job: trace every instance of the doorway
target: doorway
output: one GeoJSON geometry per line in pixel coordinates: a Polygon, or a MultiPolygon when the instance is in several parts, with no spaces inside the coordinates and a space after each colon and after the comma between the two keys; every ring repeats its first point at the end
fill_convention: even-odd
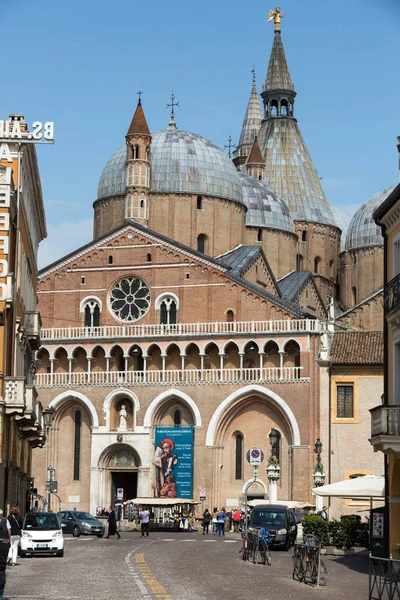
{"type": "Polygon", "coordinates": [[[117,489],[122,487],[123,491],[123,501],[129,500],[137,497],[137,481],[138,475],[136,471],[111,471],[111,504],[114,505],[117,501],[117,489]]]}

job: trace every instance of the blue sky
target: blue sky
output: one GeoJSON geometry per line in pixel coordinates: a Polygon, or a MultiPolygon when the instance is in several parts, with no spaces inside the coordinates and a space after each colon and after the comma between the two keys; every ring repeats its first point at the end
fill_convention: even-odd
{"type": "MultiPolygon", "coordinates": [[[[267,22],[268,12],[274,5],[255,0],[251,5],[235,0],[204,1],[200,3],[118,0],[111,2],[29,0],[0,0],[2,23],[7,19],[8,30],[2,29],[3,75],[10,77],[0,96],[0,119],[13,112],[22,113],[29,122],[51,120],[55,122],[55,146],[38,147],[38,152],[49,234],[40,251],[40,262],[43,266],[88,241],[92,238],[92,206],[102,168],[112,153],[122,144],[137,102],[137,90],[144,90],[142,101],[150,128],[154,131],[167,126],[169,114],[165,107],[173,89],[180,103],[176,120],[179,128],[201,134],[223,147],[230,135],[237,142],[251,87],[251,70],[255,62],[259,90],[265,77],[273,36],[273,24],[267,22]]],[[[399,96],[400,90],[398,35],[400,20],[400,2],[393,0],[286,0],[280,7],[286,14],[282,22],[282,35],[291,74],[297,93],[296,116],[329,201],[340,205],[351,214],[377,190],[394,184],[398,181],[396,139],[400,132],[399,96]]]]}

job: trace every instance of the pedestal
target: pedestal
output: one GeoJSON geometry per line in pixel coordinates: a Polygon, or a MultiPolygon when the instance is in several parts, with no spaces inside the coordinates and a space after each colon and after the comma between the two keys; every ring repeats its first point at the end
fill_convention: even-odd
{"type": "Polygon", "coordinates": [[[277,483],[280,477],[280,467],[271,465],[267,467],[266,471],[269,482],[269,504],[277,504],[277,483]]]}

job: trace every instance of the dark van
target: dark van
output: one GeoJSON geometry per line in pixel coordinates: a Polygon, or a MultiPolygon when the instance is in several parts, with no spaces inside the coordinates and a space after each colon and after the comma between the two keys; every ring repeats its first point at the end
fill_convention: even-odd
{"type": "Polygon", "coordinates": [[[288,551],[295,541],[297,536],[297,527],[295,515],[293,510],[283,505],[258,505],[253,508],[249,526],[249,530],[258,530],[265,527],[269,529],[269,533],[272,540],[272,546],[281,547],[288,551]]]}

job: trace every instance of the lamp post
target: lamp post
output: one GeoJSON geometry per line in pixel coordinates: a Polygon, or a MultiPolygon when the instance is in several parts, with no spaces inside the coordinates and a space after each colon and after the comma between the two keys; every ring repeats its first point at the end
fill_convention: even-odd
{"type": "MultiPolygon", "coordinates": [[[[322,443],[318,437],[314,445],[314,452],[317,456],[317,459],[314,471],[313,477],[314,483],[314,487],[320,487],[324,485],[325,481],[325,474],[323,469],[323,465],[321,461],[322,443]]],[[[323,506],[323,497],[316,494],[316,512],[322,511],[323,506]]]]}
{"type": "MultiPolygon", "coordinates": [[[[49,433],[54,417],[55,413],[55,409],[51,407],[47,407],[43,412],[43,416],[46,433],[46,461],[49,465],[49,433]]],[[[55,469],[48,465],[47,470],[46,488],[47,496],[47,506],[50,510],[50,503],[51,483],[54,479],[55,475],[55,469]]]]}
{"type": "Polygon", "coordinates": [[[275,429],[271,429],[269,436],[269,440],[271,448],[271,452],[266,469],[267,477],[269,481],[269,504],[277,504],[277,483],[280,478],[280,468],[278,459],[275,452],[276,446],[278,439],[278,435],[275,429]]]}

